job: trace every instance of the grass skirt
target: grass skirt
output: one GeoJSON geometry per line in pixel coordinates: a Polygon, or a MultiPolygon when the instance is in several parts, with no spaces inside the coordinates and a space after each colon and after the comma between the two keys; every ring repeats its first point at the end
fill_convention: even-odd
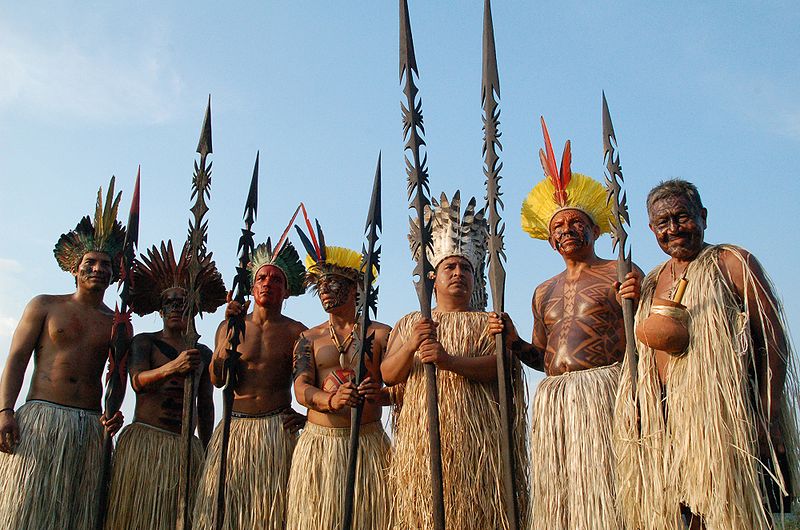
{"type": "Polygon", "coordinates": [[[34,529],[39,530],[94,530],[98,511],[97,495],[99,490],[100,472],[102,460],[102,429],[97,412],[39,401],[31,399],[17,411],[16,416],[20,431],[20,442],[13,455],[0,452],[0,528],[4,530],[34,529]]]}
{"type": "MultiPolygon", "coordinates": [[[[719,254],[724,249],[741,261],[745,285],[751,293],[758,281],[738,248],[730,246],[713,246],[705,249],[687,268],[688,285],[683,302],[688,308],[690,342],[685,356],[671,358],[666,368],[666,381],[663,388],[656,369],[655,351],[637,341],[638,365],[637,394],[633,400],[631,374],[626,365],[623,369],[616,404],[615,427],[618,503],[628,528],[646,530],[675,530],[684,528],[678,511],[683,504],[702,517],[707,530],[766,530],[773,526],[773,515],[766,509],[765,492],[772,485],[789,491],[789,477],[768,475],[762,471],[770,462],[759,461],[756,438],[757,424],[766,422],[765,410],[758,397],[758,389],[748,374],[755,370],[755,357],[749,322],[759,322],[765,336],[772,332],[773,322],[764,315],[773,312],[782,321],[782,310],[777,303],[766,308],[756,296],[744,310],[720,271],[719,254]]],[[[797,379],[793,362],[790,356],[781,408],[783,434],[794,482],[798,479],[797,452],[797,379]]],[[[636,322],[649,316],[656,281],[663,265],[645,277],[636,322]]],[[[762,355],[786,355],[786,352],[766,351],[762,355]]]]}
{"type": "Polygon", "coordinates": [[[529,521],[531,530],[617,530],[622,527],[615,505],[614,460],[612,438],[614,403],[621,365],[615,365],[577,371],[546,378],[538,385],[533,406],[531,440],[531,495],[529,521]]]}
{"type": "MultiPolygon", "coordinates": [[[[106,530],[174,530],[177,518],[177,506],[180,477],[182,436],[143,423],[133,422],[120,433],[114,456],[106,526],[106,530]]],[[[196,486],[203,460],[203,450],[200,440],[193,437],[190,502],[194,501],[196,486]]]]}
{"type": "MultiPolygon", "coordinates": [[[[501,426],[496,383],[477,383],[449,371],[439,370],[437,376],[445,514],[447,530],[504,530],[508,528],[505,512],[500,449],[501,426]]],[[[394,493],[395,528],[413,530],[433,528],[429,455],[430,451],[425,380],[422,364],[416,355],[406,384],[402,407],[395,421],[395,448],[390,469],[391,488],[394,493]]],[[[433,319],[439,322],[438,337],[445,350],[451,355],[466,357],[494,355],[495,339],[487,334],[488,314],[480,312],[462,312],[444,313],[434,312],[433,319]]],[[[516,463],[516,485],[521,526],[526,527],[528,487],[527,413],[525,403],[525,386],[517,361],[514,376],[514,446],[516,463]]],[[[421,316],[416,312],[401,319],[392,332],[402,342],[408,340],[414,325],[421,316]]]]}
{"type": "MultiPolygon", "coordinates": [[[[298,441],[293,460],[289,483],[289,497],[287,513],[287,530],[329,530],[340,529],[343,517],[350,428],[333,428],[307,423],[298,441]]],[[[385,530],[391,527],[391,498],[386,477],[392,446],[379,420],[361,426],[360,431],[355,486],[352,528],[362,530],[385,530]]]]}
{"type": "MultiPolygon", "coordinates": [[[[280,530],[284,528],[287,486],[292,454],[297,437],[283,429],[283,415],[276,413],[259,417],[232,417],[228,452],[225,500],[225,518],[223,528],[227,530],[280,530]]],[[[219,467],[222,426],[221,421],[214,432],[210,443],[199,486],[194,512],[194,529],[210,529],[214,527],[213,513],[216,500],[216,485],[219,467]]]]}

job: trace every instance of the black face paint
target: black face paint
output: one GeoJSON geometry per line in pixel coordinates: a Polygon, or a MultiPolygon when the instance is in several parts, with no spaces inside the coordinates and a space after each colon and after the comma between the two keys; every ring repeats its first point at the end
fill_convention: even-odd
{"type": "Polygon", "coordinates": [[[324,277],[319,281],[318,288],[318,293],[324,309],[329,311],[340,306],[347,302],[353,283],[346,279],[336,275],[329,275],[324,277]]]}
{"type": "Polygon", "coordinates": [[[172,292],[162,299],[162,314],[166,316],[173,315],[183,315],[186,309],[186,297],[181,293],[172,292]]]}

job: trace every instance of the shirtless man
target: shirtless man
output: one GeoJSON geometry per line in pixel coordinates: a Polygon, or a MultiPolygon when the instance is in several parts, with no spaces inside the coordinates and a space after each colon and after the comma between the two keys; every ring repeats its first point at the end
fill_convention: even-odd
{"type": "MultiPolygon", "coordinates": [[[[537,387],[532,416],[531,459],[531,508],[529,520],[532,529],[563,530],[617,530],[622,528],[615,504],[613,443],[610,435],[620,364],[625,352],[625,336],[620,296],[636,298],[638,294],[636,277],[642,274],[636,266],[621,291],[617,278],[617,262],[597,257],[594,244],[600,235],[610,230],[611,213],[603,186],[589,177],[571,172],[568,156],[563,157],[567,165],[558,171],[550,155],[542,154],[545,178],[531,191],[523,205],[522,226],[533,238],[547,239],[563,259],[567,269],[535,288],[532,304],[534,322],[532,345],[521,340],[507,315],[503,315],[507,336],[507,345],[523,362],[548,376],[537,387]],[[566,190],[559,189],[563,181],[552,176],[569,175],[566,190]]],[[[500,319],[493,315],[492,325],[502,327],[500,319]]],[[[545,128],[547,152],[553,154],[545,128]]]]}
{"type": "MultiPolygon", "coordinates": [[[[0,386],[0,449],[4,454],[0,455],[0,529],[43,528],[94,529],[98,510],[96,496],[99,488],[103,433],[101,421],[111,435],[122,426],[122,415],[118,412],[108,423],[101,419],[102,375],[109,353],[112,324],[114,312],[102,302],[105,291],[118,276],[119,255],[124,239],[124,229],[115,219],[115,209],[105,220],[110,226],[94,227],[86,216],[72,232],[62,235],[54,250],[59,265],[75,277],[76,291],[68,295],[39,295],[29,302],[15,331],[0,386]],[[26,403],[15,413],[14,409],[32,355],[35,362],[26,403]]],[[[109,198],[113,198],[113,180],[109,190],[109,198]]]]}
{"type": "Polygon", "coordinates": [[[796,458],[798,388],[788,330],[779,299],[759,261],[745,249],[729,244],[710,245],[704,238],[708,215],[695,185],[679,179],[662,182],[649,192],[647,202],[649,225],[659,246],[670,258],[650,272],[642,284],[642,300],[636,317],[639,324],[656,311],[656,298],[671,299],[681,277],[688,281],[682,302],[688,312],[685,320],[690,340],[686,351],[670,354],[639,341],[637,402],[632,402],[630,371],[624,369],[617,401],[617,443],[621,472],[618,487],[627,500],[622,513],[629,528],[653,529],[704,528],[715,530],[775,528],[781,516],[769,512],[790,512],[793,482],[800,472],[796,458]]]}
{"type": "MultiPolygon", "coordinates": [[[[196,483],[203,460],[203,450],[210,440],[214,420],[213,391],[208,373],[212,353],[206,345],[198,344],[198,348],[183,350],[188,321],[186,311],[188,270],[177,265],[170,241],[166,247],[162,242],[160,254],[154,246],[144,261],[136,261],[132,272],[131,309],[142,317],[158,310],[163,322],[163,329],[157,332],[137,334],[133,339],[128,367],[132,387],[137,396],[134,421],[121,432],[115,453],[106,524],[107,530],[125,529],[173,530],[176,525],[183,441],[181,437],[185,377],[193,371],[198,375],[197,410],[197,427],[201,439],[193,438],[190,492],[196,491],[196,483]]],[[[208,259],[202,262],[197,281],[201,311],[212,312],[225,301],[226,290],[222,279],[213,262],[208,259]]],[[[185,253],[178,263],[189,263],[185,253]]]]}
{"type": "Polygon", "coordinates": [[[359,436],[358,461],[361,472],[356,478],[352,528],[386,529],[390,527],[391,502],[385,472],[389,464],[390,443],[381,423],[382,407],[390,404],[389,394],[382,384],[380,366],[391,327],[378,322],[371,323],[366,335],[374,334],[371,355],[364,359],[368,375],[357,388],[352,381],[356,370],[356,307],[357,285],[363,282],[360,253],[341,247],[326,247],[326,260],[314,255],[308,268],[307,281],[317,292],[328,319],[321,324],[302,333],[294,352],[294,389],[298,402],[308,408],[308,422],[298,441],[290,474],[287,530],[302,530],[339,528],[342,521],[352,407],[364,403],[359,436]],[[342,485],[331,490],[330,484],[342,485]]]}
{"type": "MultiPolygon", "coordinates": [[[[276,254],[266,245],[260,245],[254,250],[250,264],[254,310],[245,317],[245,338],[238,348],[241,355],[239,360],[228,451],[224,529],[254,529],[284,529],[287,484],[292,456],[298,432],[306,418],[291,409],[292,348],[300,333],[307,329],[303,324],[282,314],[282,305],[286,299],[303,293],[304,268],[294,247],[288,241],[276,254]]],[[[220,423],[213,435],[204,467],[194,513],[194,528],[209,529],[213,527],[213,511],[219,465],[222,424],[220,423]]],[[[224,384],[222,367],[227,357],[228,340],[226,319],[249,308],[229,299],[225,319],[217,330],[215,349],[211,367],[211,382],[218,387],[224,384]]]]}

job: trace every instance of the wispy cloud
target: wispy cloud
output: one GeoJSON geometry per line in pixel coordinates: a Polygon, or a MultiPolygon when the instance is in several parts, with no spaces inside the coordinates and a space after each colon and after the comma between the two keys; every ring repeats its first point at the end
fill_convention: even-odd
{"type": "Polygon", "coordinates": [[[732,112],[742,115],[755,126],[765,129],[800,142],[800,99],[797,95],[795,85],[791,82],[778,79],[768,75],[749,72],[745,74],[721,71],[708,74],[709,86],[723,105],[730,108],[732,112]]]}
{"type": "Polygon", "coordinates": [[[113,50],[96,39],[88,41],[64,35],[55,38],[43,39],[36,35],[23,33],[7,23],[0,22],[0,69],[3,73],[3,81],[0,85],[0,111],[11,108],[37,114],[47,114],[80,118],[103,123],[122,119],[147,123],[158,123],[167,119],[182,88],[180,76],[170,64],[162,42],[153,38],[150,43],[143,43],[132,53],[113,50]]]}

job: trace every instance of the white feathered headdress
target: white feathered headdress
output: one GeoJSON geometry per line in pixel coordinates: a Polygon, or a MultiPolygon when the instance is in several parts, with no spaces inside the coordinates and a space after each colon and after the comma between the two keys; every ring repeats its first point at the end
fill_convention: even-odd
{"type": "MultiPolygon", "coordinates": [[[[459,256],[468,260],[473,267],[474,281],[474,288],[469,308],[476,310],[485,310],[487,301],[485,272],[488,234],[488,225],[484,215],[484,209],[476,210],[476,200],[472,197],[467,205],[462,218],[460,208],[460,192],[457,190],[449,202],[446,195],[442,193],[439,201],[432,197],[432,206],[425,208],[425,221],[431,225],[432,248],[428,252],[428,258],[434,269],[447,257],[459,256]]],[[[420,257],[420,246],[414,235],[418,230],[418,220],[412,217],[409,240],[413,258],[418,261],[420,257]]]]}

